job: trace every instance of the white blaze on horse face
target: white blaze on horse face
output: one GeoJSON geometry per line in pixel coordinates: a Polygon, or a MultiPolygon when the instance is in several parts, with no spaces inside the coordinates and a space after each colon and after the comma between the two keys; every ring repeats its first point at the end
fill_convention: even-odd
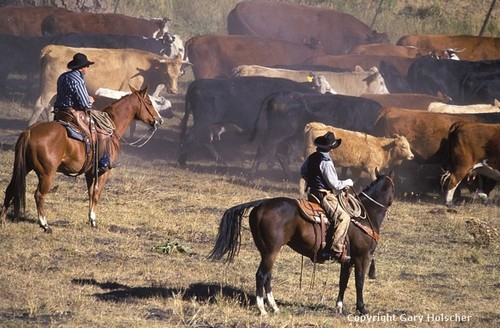
{"type": "Polygon", "coordinates": [[[267,316],[268,314],[266,310],[265,309],[264,305],[264,301],[263,297],[257,296],[256,299],[256,303],[257,307],[260,311],[260,315],[263,316],[267,316]]]}

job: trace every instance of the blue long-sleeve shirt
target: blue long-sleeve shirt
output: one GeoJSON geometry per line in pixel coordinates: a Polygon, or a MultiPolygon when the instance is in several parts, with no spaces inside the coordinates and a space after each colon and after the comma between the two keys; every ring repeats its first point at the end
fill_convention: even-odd
{"type": "Polygon", "coordinates": [[[57,84],[57,97],[53,107],[72,107],[75,109],[80,110],[91,109],[92,107],[83,74],[79,70],[74,70],[63,73],[58,79],[57,84]]]}

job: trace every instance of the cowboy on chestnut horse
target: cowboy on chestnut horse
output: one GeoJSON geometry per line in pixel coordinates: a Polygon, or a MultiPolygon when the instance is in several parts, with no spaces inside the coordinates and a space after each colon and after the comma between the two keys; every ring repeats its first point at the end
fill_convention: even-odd
{"type": "Polygon", "coordinates": [[[112,168],[109,155],[109,145],[110,137],[101,135],[97,137],[96,129],[93,125],[94,123],[91,114],[92,105],[94,101],[93,97],[89,95],[84,79],[89,67],[95,63],[88,60],[86,55],[78,52],[67,65],[68,71],[60,75],[57,81],[57,94],[54,106],[54,120],[68,123],[79,128],[81,133],[85,138],[84,143],[92,146],[95,156],[99,156],[98,166],[98,174],[101,175],[112,168]],[[98,151],[94,151],[96,146],[98,151]]]}

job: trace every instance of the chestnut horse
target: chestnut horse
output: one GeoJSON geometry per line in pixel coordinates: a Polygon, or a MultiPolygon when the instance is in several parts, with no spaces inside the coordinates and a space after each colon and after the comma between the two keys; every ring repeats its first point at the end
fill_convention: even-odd
{"type": "MultiPolygon", "coordinates": [[[[304,256],[309,257],[313,262],[318,256],[315,251],[319,236],[318,231],[312,223],[302,218],[298,205],[295,199],[280,197],[276,198],[258,200],[238,205],[226,210],[221,220],[215,245],[208,258],[214,260],[221,260],[227,253],[227,261],[231,262],[239,251],[241,232],[241,223],[244,216],[250,208],[249,223],[254,242],[260,252],[261,260],[256,275],[256,302],[261,315],[267,315],[264,305],[264,288],[266,293],[267,299],[274,312],[279,311],[272,293],[271,285],[272,269],[280,250],[285,244],[304,256]]],[[[355,280],[357,300],[356,305],[357,310],[362,314],[368,313],[363,300],[363,289],[365,276],[368,269],[379,238],[380,228],[389,206],[392,204],[395,190],[393,180],[393,171],[388,175],[382,175],[377,172],[377,178],[368,188],[361,192],[358,196],[366,211],[367,219],[357,220],[358,224],[351,222],[348,231],[350,244],[349,251],[351,257],[350,261],[341,265],[337,306],[338,312],[342,313],[344,295],[352,268],[355,267],[355,280]]]]}
{"type": "MultiPolygon", "coordinates": [[[[96,178],[95,170],[92,165],[87,165],[86,147],[83,142],[69,137],[66,129],[62,124],[53,121],[34,124],[20,134],[15,147],[15,157],[12,178],[5,192],[5,198],[0,216],[0,222],[4,225],[9,206],[13,204],[14,210],[14,219],[19,218],[20,211],[24,212],[25,207],[26,175],[33,170],[38,178],[38,184],[34,195],[36,204],[39,224],[47,232],[52,232],[46,220],[45,205],[45,198],[58,171],[69,176],[75,176],[85,173],[89,199],[89,219],[92,227],[96,227],[96,209],[102,189],[109,177],[110,170],[96,178]]],[[[104,109],[108,115],[115,127],[111,137],[109,152],[111,163],[115,163],[120,147],[120,140],[134,119],[138,119],[150,125],[153,133],[163,121],[161,117],[154,107],[147,93],[147,88],[139,91],[131,88],[132,93],[118,100],[104,109]]]]}

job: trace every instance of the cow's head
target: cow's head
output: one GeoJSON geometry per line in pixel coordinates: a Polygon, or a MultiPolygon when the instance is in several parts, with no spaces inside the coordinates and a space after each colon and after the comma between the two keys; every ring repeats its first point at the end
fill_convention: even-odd
{"type": "Polygon", "coordinates": [[[401,136],[396,134],[393,136],[394,140],[392,144],[391,151],[390,150],[392,160],[395,161],[395,164],[401,164],[402,160],[414,160],[414,155],[410,149],[410,145],[408,141],[405,136],[401,136]]]}
{"type": "Polygon", "coordinates": [[[168,34],[169,27],[168,29],[168,22],[172,20],[169,18],[154,18],[150,20],[153,21],[158,26],[158,30],[154,32],[152,36],[153,38],[158,40],[162,38],[167,34],[168,34]]]}
{"type": "Polygon", "coordinates": [[[373,94],[389,94],[389,92],[385,83],[385,80],[376,67],[373,67],[368,71],[373,73],[364,79],[363,80],[367,85],[366,93],[373,94]]]}
{"type": "Polygon", "coordinates": [[[389,44],[391,43],[389,38],[388,34],[384,32],[380,33],[375,30],[372,30],[371,36],[370,34],[367,39],[367,43],[372,44],[379,44],[377,43],[389,44]]]}
{"type": "Polygon", "coordinates": [[[157,68],[164,72],[163,83],[165,86],[167,92],[173,94],[177,94],[178,90],[178,79],[182,74],[182,65],[185,64],[192,65],[192,64],[183,60],[180,54],[172,58],[159,57],[155,58],[155,68],[157,68]]]}

